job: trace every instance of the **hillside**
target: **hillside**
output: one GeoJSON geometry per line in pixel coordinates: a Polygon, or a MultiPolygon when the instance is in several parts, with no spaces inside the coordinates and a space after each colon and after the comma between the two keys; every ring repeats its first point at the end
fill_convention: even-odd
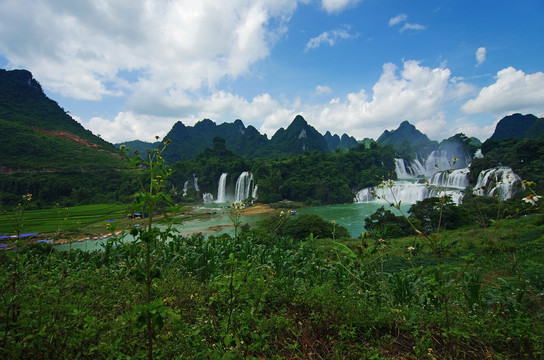
{"type": "Polygon", "coordinates": [[[417,155],[425,157],[432,151],[435,149],[438,144],[436,141],[431,141],[427,136],[416,129],[416,127],[407,121],[403,121],[396,130],[390,130],[392,131],[385,130],[379,138],[378,137],[377,143],[382,146],[391,145],[399,152],[398,156],[405,158],[413,158],[417,155]]]}
{"type": "Polygon", "coordinates": [[[538,118],[531,114],[524,115],[517,113],[504,117],[499,121],[493,134],[489,139],[496,141],[512,138],[536,138],[544,135],[544,118],[538,118]]]}
{"type": "Polygon", "coordinates": [[[123,169],[128,167],[127,163],[113,146],[85,129],[52,100],[44,94],[39,83],[33,78],[30,72],[24,70],[0,71],[0,148],[0,195],[6,203],[26,192],[35,192],[35,198],[45,202],[74,195],[78,190],[86,187],[85,193],[96,187],[96,191],[105,191],[114,184],[119,188],[121,175],[114,174],[115,169],[123,169]],[[88,173],[101,172],[101,176],[93,176],[88,173]]]}
{"type": "Polygon", "coordinates": [[[125,163],[112,145],[106,142],[85,129],[53,101],[44,94],[39,84],[32,76],[30,72],[23,70],[16,70],[10,71],[0,70],[0,140],[3,145],[0,149],[0,167],[3,172],[26,171],[59,171],[86,170],[117,167],[125,167],[125,163]]]}

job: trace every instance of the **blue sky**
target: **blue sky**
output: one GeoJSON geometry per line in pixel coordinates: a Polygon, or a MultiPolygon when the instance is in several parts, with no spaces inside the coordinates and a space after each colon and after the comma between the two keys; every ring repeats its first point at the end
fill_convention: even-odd
{"type": "Polygon", "coordinates": [[[507,1],[503,0],[212,0],[106,0],[102,1],[20,0],[0,0],[0,67],[7,69],[23,68],[32,72],[47,94],[87,128],[111,142],[139,139],[151,141],[155,135],[164,136],[178,120],[189,126],[206,117],[220,123],[239,119],[271,137],[279,127],[287,127],[298,113],[321,132],[346,133],[360,139],[367,137],[377,138],[385,129],[394,129],[406,119],[433,139],[440,140],[459,132],[485,140],[503,116],[516,112],[544,115],[544,2],[540,0],[507,1]]]}

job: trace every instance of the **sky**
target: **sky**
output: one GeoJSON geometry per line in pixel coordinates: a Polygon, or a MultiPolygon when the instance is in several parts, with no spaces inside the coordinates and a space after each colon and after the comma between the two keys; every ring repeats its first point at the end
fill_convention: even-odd
{"type": "Polygon", "coordinates": [[[239,119],[270,137],[281,127],[286,128],[299,113],[321,133],[348,134],[359,140],[367,137],[377,139],[383,131],[396,129],[406,119],[433,140],[441,140],[460,132],[484,140],[491,136],[499,119],[513,113],[544,115],[544,0],[257,0],[0,0],[0,69],[29,69],[46,93],[87,129],[113,143],[134,140],[154,141],[155,134],[163,138],[178,120],[189,126],[207,117],[218,124],[239,119]]]}

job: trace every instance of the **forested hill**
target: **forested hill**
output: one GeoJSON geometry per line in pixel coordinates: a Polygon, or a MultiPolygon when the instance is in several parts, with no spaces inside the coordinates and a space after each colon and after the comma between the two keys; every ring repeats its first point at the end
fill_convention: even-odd
{"type": "Polygon", "coordinates": [[[31,73],[25,70],[0,71],[0,141],[3,145],[0,149],[0,166],[3,171],[35,171],[44,170],[51,171],[121,167],[125,166],[114,146],[91,133],[69,115],[54,101],[50,99],[44,94],[40,85],[33,77],[31,73]]]}
{"type": "Polygon", "coordinates": [[[377,141],[378,144],[383,146],[388,145],[392,145],[398,152],[398,157],[409,158],[413,158],[417,152],[418,155],[425,157],[438,146],[438,142],[432,141],[423,133],[416,129],[416,127],[407,121],[403,121],[396,130],[390,130],[392,131],[385,130],[377,141]]]}
{"type": "MultiPolygon", "coordinates": [[[[171,163],[181,160],[193,159],[204,150],[212,147],[213,139],[218,136],[223,138],[228,149],[245,158],[270,158],[280,156],[301,154],[307,151],[317,151],[323,153],[338,151],[345,151],[358,145],[357,141],[353,137],[343,134],[341,138],[337,135],[333,135],[328,132],[323,136],[302,117],[298,115],[287,128],[280,128],[269,140],[266,135],[260,134],[256,128],[250,125],[246,127],[242,121],[238,119],[231,123],[223,123],[218,125],[210,119],[204,119],[198,122],[193,126],[186,126],[179,120],[164,138],[173,141],[164,154],[165,159],[171,163]]],[[[155,144],[137,141],[116,144],[117,148],[122,145],[129,146],[135,146],[139,149],[152,149],[155,144]]]]}
{"type": "Polygon", "coordinates": [[[114,151],[113,145],[92,134],[92,132],[86,129],[69,115],[55,101],[50,99],[44,94],[40,85],[37,80],[35,80],[30,72],[25,70],[15,70],[7,71],[0,68],[0,119],[29,127],[33,127],[48,131],[61,131],[73,134],[89,142],[106,150],[114,151]]]}
{"type": "Polygon", "coordinates": [[[0,70],[0,148],[0,200],[3,204],[16,203],[22,194],[33,193],[37,202],[47,204],[59,202],[63,199],[70,199],[74,202],[92,202],[99,197],[105,198],[109,196],[119,198],[120,194],[110,195],[119,190],[126,178],[116,170],[129,168],[128,163],[111,144],[94,135],[84,128],[62,109],[59,105],[44,94],[40,85],[32,76],[30,72],[23,70],[0,70]]]}
{"type": "Polygon", "coordinates": [[[512,138],[536,138],[544,135],[544,118],[538,118],[531,114],[524,115],[518,113],[504,117],[499,121],[493,134],[489,139],[496,141],[512,138]]]}

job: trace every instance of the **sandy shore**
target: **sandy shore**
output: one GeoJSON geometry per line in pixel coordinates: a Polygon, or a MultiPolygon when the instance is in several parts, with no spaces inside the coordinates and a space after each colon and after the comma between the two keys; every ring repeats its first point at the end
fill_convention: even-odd
{"type": "Polygon", "coordinates": [[[259,204],[255,205],[249,206],[241,210],[240,211],[241,214],[248,215],[252,215],[263,214],[272,213],[276,212],[276,210],[269,206],[265,204],[259,204]]]}

